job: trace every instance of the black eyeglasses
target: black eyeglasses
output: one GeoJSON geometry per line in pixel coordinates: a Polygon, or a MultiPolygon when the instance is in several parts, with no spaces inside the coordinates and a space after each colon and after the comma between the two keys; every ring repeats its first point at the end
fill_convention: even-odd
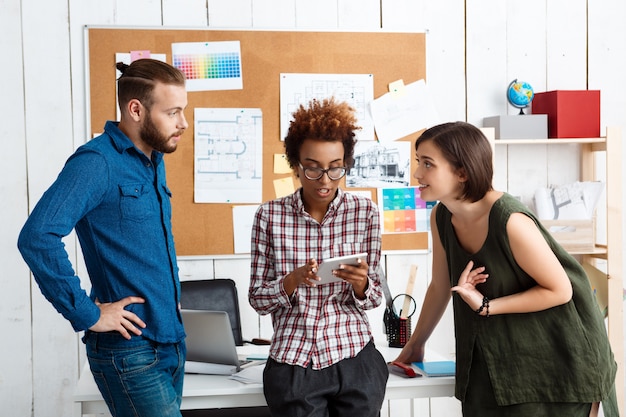
{"type": "Polygon", "coordinates": [[[330,180],[338,180],[342,178],[346,173],[346,167],[333,167],[326,169],[315,167],[303,167],[301,163],[299,163],[299,167],[303,170],[305,177],[310,180],[317,180],[321,178],[325,174],[327,174],[330,180]]]}

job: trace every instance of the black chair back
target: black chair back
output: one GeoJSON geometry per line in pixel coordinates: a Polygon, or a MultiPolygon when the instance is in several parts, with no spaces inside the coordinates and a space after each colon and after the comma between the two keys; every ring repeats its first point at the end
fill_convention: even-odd
{"type": "Polygon", "coordinates": [[[242,346],[243,344],[240,313],[239,309],[237,291],[235,283],[232,279],[206,279],[208,280],[190,281],[185,281],[181,282],[181,297],[180,302],[183,309],[227,311],[230,321],[234,339],[237,346],[242,346]]]}

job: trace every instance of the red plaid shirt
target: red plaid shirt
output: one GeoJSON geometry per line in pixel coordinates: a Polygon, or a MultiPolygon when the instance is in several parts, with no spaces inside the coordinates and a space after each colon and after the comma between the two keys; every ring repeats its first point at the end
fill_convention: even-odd
{"type": "Polygon", "coordinates": [[[249,302],[261,315],[272,314],[274,332],[270,352],[271,357],[278,362],[307,367],[311,361],[313,369],[321,369],[332,365],[343,359],[356,356],[372,338],[369,322],[365,311],[379,306],[383,298],[380,282],[377,270],[381,254],[381,236],[379,212],[376,205],[369,199],[339,190],[337,196],[332,202],[321,224],[314,219],[305,211],[300,189],[293,194],[262,204],[256,213],[252,230],[251,280],[249,290],[249,302]],[[282,281],[286,275],[314,258],[321,262],[326,259],[361,252],[368,252],[369,281],[365,300],[357,300],[350,284],[343,282],[332,283],[314,287],[300,285],[290,297],[284,290],[282,281]]]}

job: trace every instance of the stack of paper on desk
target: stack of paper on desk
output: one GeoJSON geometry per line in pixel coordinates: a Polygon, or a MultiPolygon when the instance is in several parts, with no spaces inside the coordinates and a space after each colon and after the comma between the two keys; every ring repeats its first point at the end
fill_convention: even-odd
{"type": "Polygon", "coordinates": [[[235,365],[231,365],[212,363],[192,361],[185,361],[185,373],[207,374],[210,375],[231,375],[237,372],[237,368],[235,365]]]}
{"type": "Polygon", "coordinates": [[[263,371],[265,367],[265,363],[263,362],[260,364],[255,366],[251,366],[241,370],[241,371],[230,376],[230,380],[231,379],[244,383],[249,384],[262,384],[263,380],[263,371]]]}

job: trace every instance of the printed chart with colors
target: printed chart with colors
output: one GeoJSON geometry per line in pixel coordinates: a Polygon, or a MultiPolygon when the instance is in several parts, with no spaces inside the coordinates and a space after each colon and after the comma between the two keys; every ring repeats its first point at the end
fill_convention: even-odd
{"type": "Polygon", "coordinates": [[[242,66],[240,45],[239,41],[224,41],[220,42],[204,42],[172,43],[172,65],[179,69],[185,74],[187,91],[231,90],[243,88],[242,73],[242,66]]]}

